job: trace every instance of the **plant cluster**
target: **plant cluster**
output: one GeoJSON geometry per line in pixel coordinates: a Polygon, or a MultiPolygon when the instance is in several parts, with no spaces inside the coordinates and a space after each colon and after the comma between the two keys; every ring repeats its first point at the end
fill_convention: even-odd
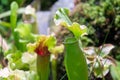
{"type": "MultiPolygon", "coordinates": [[[[54,17],[54,21],[57,26],[59,25],[66,28],[70,33],[70,37],[65,36],[67,37],[66,38],[63,43],[58,43],[61,45],[57,45],[57,40],[55,36],[55,34],[45,35],[38,34],[37,26],[36,24],[36,20],[35,9],[30,6],[27,7],[21,10],[24,10],[21,12],[17,3],[13,1],[10,7],[10,13],[8,13],[8,16],[10,16],[10,22],[2,21],[1,20],[0,24],[2,27],[7,29],[11,31],[6,33],[10,34],[9,35],[6,39],[7,40],[3,39],[2,34],[0,37],[0,50],[1,48],[0,57],[0,80],[47,80],[51,79],[53,80],[57,80],[57,61],[59,58],[59,54],[64,52],[64,63],[66,74],[68,78],[68,80],[90,80],[94,77],[96,78],[100,78],[104,80],[106,79],[105,76],[110,72],[114,80],[119,80],[120,70],[119,65],[120,67],[119,62],[116,62],[113,58],[108,55],[110,52],[114,47],[112,44],[105,44],[99,47],[89,47],[83,48],[83,43],[84,35],[87,35],[88,29],[85,25],[80,25],[79,23],[71,21],[68,16],[69,14],[69,10],[65,8],[61,8],[57,10],[55,15],[54,17]],[[18,20],[18,13],[22,13],[24,19],[19,21],[18,20]]],[[[64,78],[62,75],[60,80],[64,78]]],[[[91,14],[90,16],[94,18],[91,14]]]]}
{"type": "Polygon", "coordinates": [[[94,44],[94,45],[99,46],[104,42],[106,35],[107,33],[108,35],[108,36],[105,42],[107,43],[111,43],[116,45],[120,45],[119,43],[120,39],[120,24],[119,26],[120,22],[120,0],[87,0],[83,2],[82,1],[78,4],[77,4],[75,8],[71,13],[71,20],[77,22],[81,24],[86,24],[84,25],[88,26],[89,33],[88,37],[92,39],[94,44]]]}

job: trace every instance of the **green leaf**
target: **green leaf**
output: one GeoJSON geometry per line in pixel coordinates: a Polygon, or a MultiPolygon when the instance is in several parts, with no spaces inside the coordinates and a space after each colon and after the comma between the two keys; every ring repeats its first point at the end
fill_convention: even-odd
{"type": "Polygon", "coordinates": [[[87,33],[87,29],[86,26],[80,25],[79,24],[74,22],[74,23],[71,22],[68,16],[69,12],[69,10],[65,8],[60,8],[56,13],[54,19],[55,24],[57,25],[61,25],[65,27],[73,33],[76,38],[80,38],[78,37],[82,36],[87,33]]]}
{"type": "MultiPolygon", "coordinates": [[[[4,12],[0,14],[0,19],[6,17],[7,17],[11,15],[11,11],[10,10],[5,12],[4,12]]],[[[18,9],[17,13],[19,14],[23,14],[25,12],[25,8],[21,8],[19,9],[18,9]]]]}
{"type": "Polygon", "coordinates": [[[0,64],[0,69],[2,69],[2,64],[0,64]]]}
{"type": "Polygon", "coordinates": [[[20,5],[18,6],[24,5],[22,4],[26,1],[24,0],[16,0],[16,2],[20,5]]]}
{"type": "Polygon", "coordinates": [[[49,50],[55,46],[57,42],[55,37],[54,36],[50,35],[48,39],[45,41],[45,45],[48,46],[48,50],[49,50]]]}
{"type": "Polygon", "coordinates": [[[12,2],[11,5],[11,14],[10,19],[12,30],[14,30],[15,26],[16,28],[17,16],[18,4],[16,2],[12,2]]]}
{"type": "Polygon", "coordinates": [[[84,54],[80,48],[79,46],[79,42],[75,39],[77,38],[69,38],[65,40],[65,67],[67,72],[68,78],[70,80],[88,80],[88,72],[86,60],[84,54]]]}
{"type": "Polygon", "coordinates": [[[4,5],[8,5],[8,2],[10,1],[6,0],[1,0],[1,3],[4,5]]]}
{"type": "Polygon", "coordinates": [[[117,62],[117,65],[112,65],[110,69],[111,69],[110,73],[111,73],[113,80],[120,80],[120,62],[117,62]]]}
{"type": "Polygon", "coordinates": [[[31,25],[26,23],[19,23],[17,26],[17,28],[15,28],[15,32],[18,32],[19,36],[21,41],[25,41],[28,42],[33,40],[33,37],[31,31],[31,25]]]}
{"type": "Polygon", "coordinates": [[[9,61],[8,64],[9,65],[11,69],[21,69],[28,70],[29,66],[29,65],[22,62],[21,58],[23,53],[19,51],[16,50],[15,52],[9,52],[9,53],[6,57],[8,60],[9,61]]]}
{"type": "Polygon", "coordinates": [[[8,27],[9,28],[11,26],[10,23],[6,22],[0,20],[0,26],[8,27]]]}
{"type": "Polygon", "coordinates": [[[55,15],[54,18],[54,22],[55,20],[56,25],[61,25],[59,24],[64,25],[64,23],[68,25],[71,25],[72,23],[68,17],[69,11],[69,10],[65,8],[62,8],[58,9],[58,10],[55,15]]]}
{"type": "Polygon", "coordinates": [[[31,44],[33,43],[29,43],[28,45],[27,43],[27,48],[28,52],[30,52],[31,53],[32,51],[33,53],[36,48],[36,43],[31,44]]]}
{"type": "Polygon", "coordinates": [[[14,31],[16,27],[17,20],[17,16],[18,4],[16,2],[12,2],[11,5],[11,14],[10,19],[12,30],[12,32],[14,39],[16,47],[19,49],[21,48],[21,44],[19,42],[19,37],[17,32],[14,32],[14,31]]]}
{"type": "Polygon", "coordinates": [[[76,38],[80,38],[78,37],[85,35],[83,34],[87,34],[87,27],[83,25],[79,25],[79,24],[74,22],[71,26],[68,27],[69,30],[74,34],[76,38]]]}

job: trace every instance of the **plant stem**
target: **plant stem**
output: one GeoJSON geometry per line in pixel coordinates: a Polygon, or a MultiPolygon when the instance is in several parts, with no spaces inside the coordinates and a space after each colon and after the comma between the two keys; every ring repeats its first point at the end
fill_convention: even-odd
{"type": "Polygon", "coordinates": [[[43,56],[37,55],[37,70],[39,78],[39,80],[48,80],[50,72],[49,66],[50,64],[50,56],[43,56]]]}
{"type": "Polygon", "coordinates": [[[58,60],[54,59],[52,61],[52,72],[53,80],[57,80],[56,78],[57,74],[56,76],[57,72],[56,74],[57,61],[58,60]]]}

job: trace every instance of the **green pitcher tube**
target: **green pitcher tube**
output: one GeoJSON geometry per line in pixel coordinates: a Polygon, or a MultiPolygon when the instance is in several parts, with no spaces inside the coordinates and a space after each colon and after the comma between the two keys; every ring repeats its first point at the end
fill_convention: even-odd
{"type": "Polygon", "coordinates": [[[48,80],[49,79],[50,69],[49,64],[50,66],[50,55],[46,56],[43,56],[37,55],[37,73],[38,71],[39,80],[48,80]]]}
{"type": "Polygon", "coordinates": [[[67,38],[64,43],[65,47],[65,66],[67,74],[69,80],[88,80],[88,70],[86,60],[84,54],[79,45],[80,45],[78,40],[75,38],[67,38]]]}

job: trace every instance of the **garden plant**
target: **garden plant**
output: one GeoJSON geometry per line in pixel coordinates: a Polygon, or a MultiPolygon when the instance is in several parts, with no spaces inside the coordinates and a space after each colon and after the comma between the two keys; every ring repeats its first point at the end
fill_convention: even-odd
{"type": "MultiPolygon", "coordinates": [[[[0,37],[0,80],[116,80],[120,80],[120,65],[119,58],[114,58],[114,57],[111,53],[111,52],[114,48],[119,47],[119,43],[118,45],[111,43],[106,43],[106,41],[111,34],[109,34],[112,28],[113,29],[113,25],[115,25],[115,30],[119,31],[119,23],[120,25],[119,16],[119,12],[120,6],[119,4],[120,0],[107,0],[103,1],[103,0],[96,1],[94,0],[90,1],[88,0],[88,3],[84,2],[81,2],[80,5],[76,6],[75,11],[71,12],[66,8],[59,8],[56,12],[54,16],[54,22],[56,27],[59,28],[63,28],[62,31],[58,33],[62,33],[64,31],[65,31],[63,35],[59,36],[65,36],[60,42],[57,38],[58,35],[56,33],[52,32],[48,35],[39,34],[38,29],[36,15],[36,9],[29,5],[25,8],[21,8],[18,2],[13,1],[10,5],[10,11],[0,14],[0,32],[1,30],[0,37]],[[95,32],[96,27],[100,28],[99,30],[103,29],[103,33],[108,33],[104,36],[102,36],[103,40],[103,43],[99,43],[99,42],[95,36],[98,36],[98,34],[94,34],[95,32]],[[64,68],[59,73],[58,69],[60,68],[64,68]],[[59,76],[63,71],[65,73],[64,74],[59,76]],[[107,31],[104,27],[107,26],[107,31]],[[60,59],[62,54],[62,56],[63,60],[60,59]],[[59,64],[60,61],[62,65],[57,65],[59,64]],[[97,3],[94,6],[93,3],[97,3]],[[99,7],[105,7],[104,9],[99,7]],[[80,8],[77,11],[76,8],[80,8]],[[64,35],[67,31],[67,35],[64,35]],[[81,10],[80,12],[79,14],[79,10],[81,10]],[[114,6],[112,4],[113,2],[114,6]],[[60,79],[58,77],[60,76],[60,79]]],[[[21,4],[22,6],[22,2],[21,0],[21,4]]],[[[116,35],[112,35],[112,37],[114,36],[116,35]]],[[[118,36],[117,39],[119,38],[118,36]]],[[[117,41],[119,40],[114,40],[117,41]]],[[[117,55],[114,56],[116,57],[117,55]]]]}

